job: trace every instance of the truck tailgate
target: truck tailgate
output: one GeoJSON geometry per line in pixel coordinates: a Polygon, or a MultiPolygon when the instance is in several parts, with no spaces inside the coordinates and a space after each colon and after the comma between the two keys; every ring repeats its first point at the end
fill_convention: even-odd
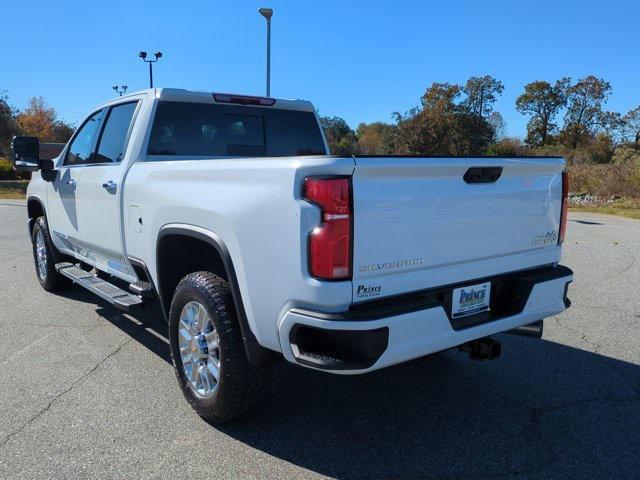
{"type": "Polygon", "coordinates": [[[357,302],[467,281],[558,262],[561,248],[557,245],[561,212],[563,158],[474,158],[358,157],[353,177],[354,221],[353,274],[353,301],[357,302]],[[471,167],[477,172],[479,167],[495,167],[500,173],[498,180],[471,178],[465,181],[465,174],[471,167]]]}

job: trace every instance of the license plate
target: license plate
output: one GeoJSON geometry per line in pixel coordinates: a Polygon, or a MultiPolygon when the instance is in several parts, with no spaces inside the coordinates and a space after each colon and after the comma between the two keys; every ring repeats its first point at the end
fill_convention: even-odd
{"type": "Polygon", "coordinates": [[[451,317],[455,318],[474,314],[489,310],[491,286],[491,282],[484,283],[457,288],[453,290],[451,317]]]}

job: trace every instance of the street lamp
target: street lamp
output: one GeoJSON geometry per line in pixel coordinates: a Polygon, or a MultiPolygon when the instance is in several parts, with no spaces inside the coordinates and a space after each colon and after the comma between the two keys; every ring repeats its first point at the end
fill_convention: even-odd
{"type": "Polygon", "coordinates": [[[265,18],[267,22],[267,62],[266,85],[266,96],[270,98],[270,58],[271,54],[270,50],[271,28],[271,18],[273,14],[273,10],[269,8],[261,8],[257,11],[265,18]]]}
{"type": "Polygon", "coordinates": [[[121,96],[125,93],[126,93],[128,87],[125,85],[119,86],[117,85],[112,86],[113,90],[121,96]]]}
{"type": "Polygon", "coordinates": [[[156,60],[147,60],[147,52],[143,51],[139,51],[139,56],[144,62],[149,64],[149,74],[150,88],[153,88],[153,79],[152,64],[158,61],[158,59],[162,57],[162,53],[159,51],[154,53],[155,59],[156,60]]]}

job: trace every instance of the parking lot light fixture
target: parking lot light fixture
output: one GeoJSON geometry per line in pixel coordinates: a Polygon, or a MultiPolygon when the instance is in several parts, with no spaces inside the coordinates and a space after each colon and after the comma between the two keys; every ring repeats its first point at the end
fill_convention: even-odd
{"type": "Polygon", "coordinates": [[[158,51],[154,53],[155,60],[147,59],[148,55],[146,51],[140,51],[139,56],[144,62],[149,64],[149,83],[150,88],[153,88],[153,75],[152,64],[157,62],[163,55],[162,52],[158,51]]]}
{"type": "Polygon", "coordinates": [[[113,90],[121,96],[125,93],[126,93],[128,87],[127,85],[123,85],[119,86],[118,85],[114,85],[112,88],[113,90]]]}

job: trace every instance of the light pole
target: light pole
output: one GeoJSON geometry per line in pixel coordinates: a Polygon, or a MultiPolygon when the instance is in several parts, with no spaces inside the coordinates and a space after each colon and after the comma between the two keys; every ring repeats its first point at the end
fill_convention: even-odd
{"type": "Polygon", "coordinates": [[[158,61],[158,59],[162,57],[162,52],[159,51],[154,53],[155,59],[156,60],[147,60],[147,52],[143,51],[139,51],[139,56],[144,62],[149,64],[149,76],[150,88],[153,88],[153,79],[152,64],[158,61]]]}
{"type": "Polygon", "coordinates": [[[265,18],[267,22],[267,62],[266,85],[266,96],[270,98],[270,62],[271,50],[270,46],[271,40],[271,18],[273,14],[273,10],[269,8],[261,8],[257,11],[265,18]]]}
{"type": "Polygon", "coordinates": [[[117,85],[112,86],[113,90],[121,96],[125,93],[126,93],[128,87],[125,85],[119,86],[117,85]]]}

